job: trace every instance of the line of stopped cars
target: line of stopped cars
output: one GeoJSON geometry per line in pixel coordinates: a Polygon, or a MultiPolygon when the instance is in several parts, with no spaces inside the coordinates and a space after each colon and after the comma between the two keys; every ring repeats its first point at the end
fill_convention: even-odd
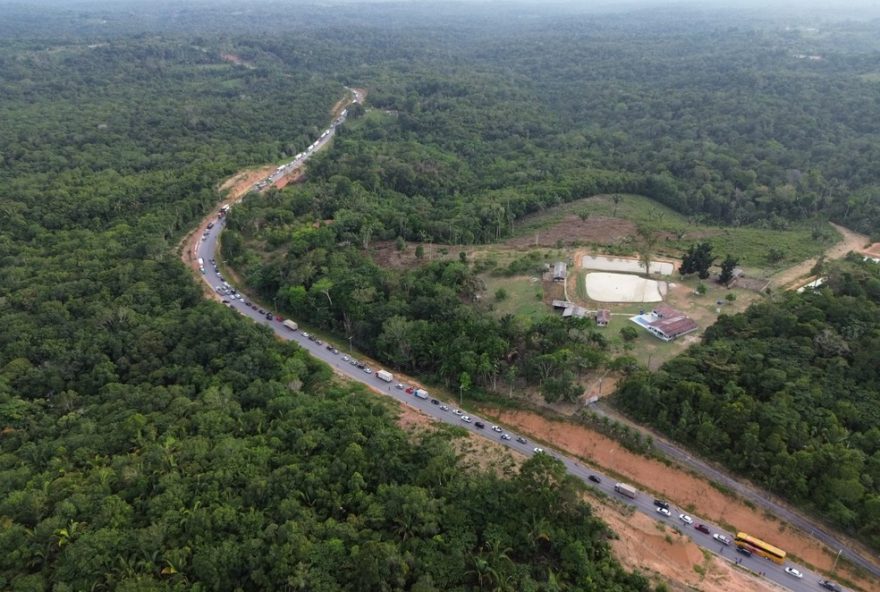
{"type": "MultiPolygon", "coordinates": [[[[712,533],[710,529],[705,525],[701,523],[695,524],[692,517],[681,512],[678,516],[679,521],[686,526],[693,526],[695,530],[706,535],[711,535],[714,540],[720,544],[726,546],[730,546],[733,541],[726,535],[719,533],[712,533]]],[[[656,512],[662,516],[672,518],[672,513],[669,503],[665,500],[655,499],[654,502],[656,512]]],[[[843,588],[833,581],[827,580],[820,580],[818,583],[820,587],[835,592],[843,592],[843,588]]],[[[790,566],[784,568],[785,573],[795,578],[802,579],[805,575],[799,570],[790,566]]],[[[747,549],[738,546],[736,550],[740,553],[747,556],[751,556],[751,552],[747,549]]]]}

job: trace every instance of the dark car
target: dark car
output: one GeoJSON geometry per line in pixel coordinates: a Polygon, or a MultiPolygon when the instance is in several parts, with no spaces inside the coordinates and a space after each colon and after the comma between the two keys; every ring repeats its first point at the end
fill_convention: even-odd
{"type": "Polygon", "coordinates": [[[484,429],[485,428],[485,424],[483,422],[477,421],[476,423],[475,421],[475,426],[480,429],[484,429]]]}
{"type": "Polygon", "coordinates": [[[842,588],[839,585],[832,581],[826,580],[821,580],[818,582],[820,587],[830,590],[834,592],[843,592],[842,588]]]}
{"type": "Polygon", "coordinates": [[[738,546],[736,550],[740,553],[746,556],[751,556],[752,552],[744,547],[740,547],[738,546]]]}
{"type": "Polygon", "coordinates": [[[258,308],[258,310],[259,314],[264,315],[266,314],[266,311],[261,308],[258,308]]]}
{"type": "Polygon", "coordinates": [[[594,475],[590,475],[588,478],[590,481],[598,484],[601,483],[601,479],[598,476],[594,475]]]}
{"type": "Polygon", "coordinates": [[[267,313],[266,316],[267,320],[271,320],[270,321],[274,320],[274,315],[270,312],[271,313],[267,313]]]}
{"type": "Polygon", "coordinates": [[[705,534],[710,534],[710,529],[706,526],[703,524],[699,524],[694,528],[698,531],[705,534]]]}
{"type": "Polygon", "coordinates": [[[655,499],[654,501],[654,505],[668,510],[670,506],[668,502],[659,499],[655,499]]]}
{"type": "Polygon", "coordinates": [[[439,401],[436,399],[431,399],[431,404],[435,405],[439,405],[439,401]]]}

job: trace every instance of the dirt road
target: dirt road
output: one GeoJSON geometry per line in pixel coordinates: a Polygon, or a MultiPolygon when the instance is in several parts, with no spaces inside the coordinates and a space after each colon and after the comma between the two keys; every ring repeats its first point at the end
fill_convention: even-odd
{"type": "MultiPolygon", "coordinates": [[[[809,278],[812,269],[818,261],[818,256],[802,262],[792,267],[779,272],[770,278],[770,286],[775,290],[795,289],[806,283],[809,278]]],[[[857,233],[837,224],[830,223],[842,236],[842,240],[826,250],[823,255],[826,260],[838,259],[843,257],[851,251],[861,251],[870,242],[867,236],[857,233]]]]}

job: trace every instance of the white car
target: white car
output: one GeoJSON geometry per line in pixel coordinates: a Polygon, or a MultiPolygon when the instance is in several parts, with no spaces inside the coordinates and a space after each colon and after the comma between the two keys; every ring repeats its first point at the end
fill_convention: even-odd
{"type": "Polygon", "coordinates": [[[464,415],[460,417],[461,421],[468,423],[472,423],[473,420],[468,416],[464,415]]]}
{"type": "Polygon", "coordinates": [[[463,414],[461,410],[457,409],[454,409],[453,412],[455,415],[459,415],[460,416],[463,414]]]}
{"type": "Polygon", "coordinates": [[[683,514],[679,514],[679,519],[684,523],[688,525],[692,525],[693,524],[693,520],[690,516],[683,514]]]}
{"type": "Polygon", "coordinates": [[[671,513],[668,509],[661,507],[656,507],[656,509],[657,513],[661,514],[667,517],[671,517],[671,513]]]}
{"type": "Polygon", "coordinates": [[[731,540],[727,537],[724,535],[719,534],[715,533],[717,534],[713,534],[713,538],[720,543],[726,546],[728,546],[731,544],[731,540]]]}
{"type": "Polygon", "coordinates": [[[372,374],[372,369],[368,368],[370,367],[366,367],[362,370],[367,374],[372,374]]]}
{"type": "Polygon", "coordinates": [[[440,408],[441,411],[447,412],[449,411],[449,407],[446,405],[441,405],[440,408]]]}
{"type": "Polygon", "coordinates": [[[498,426],[497,425],[493,425],[491,429],[495,432],[498,433],[502,433],[503,430],[498,426]]]}
{"type": "Polygon", "coordinates": [[[500,436],[501,440],[507,441],[511,439],[510,435],[509,435],[505,433],[500,436]]]}
{"type": "Polygon", "coordinates": [[[350,358],[347,354],[345,355],[343,355],[342,360],[347,362],[348,360],[349,362],[350,358]]]}
{"type": "Polygon", "coordinates": [[[785,572],[790,575],[797,578],[803,578],[803,574],[798,570],[794,568],[790,567],[786,567],[785,572]]]}
{"type": "Polygon", "coordinates": [[[534,453],[539,454],[544,452],[543,448],[534,448],[534,453]]]}

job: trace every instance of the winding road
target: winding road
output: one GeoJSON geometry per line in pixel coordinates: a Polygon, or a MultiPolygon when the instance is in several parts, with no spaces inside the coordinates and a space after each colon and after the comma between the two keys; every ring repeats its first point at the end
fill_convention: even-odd
{"type": "MultiPolygon", "coordinates": [[[[721,544],[710,535],[697,531],[694,526],[702,524],[712,533],[734,539],[735,533],[727,532],[717,525],[694,516],[693,526],[683,523],[678,516],[685,511],[670,507],[670,516],[664,516],[656,510],[652,496],[642,492],[632,500],[615,492],[613,479],[581,464],[560,452],[547,448],[541,451],[521,436],[505,429],[499,434],[487,426],[481,430],[476,425],[480,418],[472,417],[473,423],[464,422],[456,411],[436,400],[422,400],[397,387],[396,381],[389,384],[351,363],[347,356],[309,338],[301,331],[291,331],[277,319],[269,320],[265,313],[245,304],[245,300],[226,295],[229,307],[252,320],[269,328],[280,338],[295,341],[312,355],[326,363],[342,375],[359,382],[412,408],[435,420],[462,427],[475,434],[495,441],[528,457],[537,454],[550,454],[562,462],[568,472],[589,486],[689,535],[696,544],[733,563],[739,560],[738,566],[794,592],[820,591],[818,583],[824,577],[801,566],[788,562],[785,566],[776,564],[755,555],[747,557],[736,552],[735,547],[721,544]],[[804,575],[801,579],[786,573],[783,567],[794,567],[804,575]],[[502,434],[510,438],[502,440],[502,434]]],[[[225,288],[224,281],[212,263],[218,252],[218,240],[226,219],[216,210],[200,224],[201,235],[196,235],[183,257],[191,261],[202,259],[203,270],[199,275],[213,293],[225,288]]],[[[325,146],[332,138],[337,127],[345,122],[346,116],[344,111],[305,153],[284,166],[286,172],[302,166],[310,156],[325,146]]],[[[709,478],[733,487],[736,483],[705,464],[698,469],[709,478]]],[[[756,504],[782,516],[786,516],[785,509],[763,498],[753,500],[756,504]]],[[[877,574],[872,565],[846,549],[848,559],[877,574]]],[[[829,534],[827,539],[820,539],[833,548],[842,548],[829,534]]],[[[353,102],[361,102],[364,96],[350,88],[353,102]]],[[[806,531],[820,532],[814,525],[798,525],[806,531]]],[[[665,452],[674,458],[680,456],[671,445],[665,452]]]]}

